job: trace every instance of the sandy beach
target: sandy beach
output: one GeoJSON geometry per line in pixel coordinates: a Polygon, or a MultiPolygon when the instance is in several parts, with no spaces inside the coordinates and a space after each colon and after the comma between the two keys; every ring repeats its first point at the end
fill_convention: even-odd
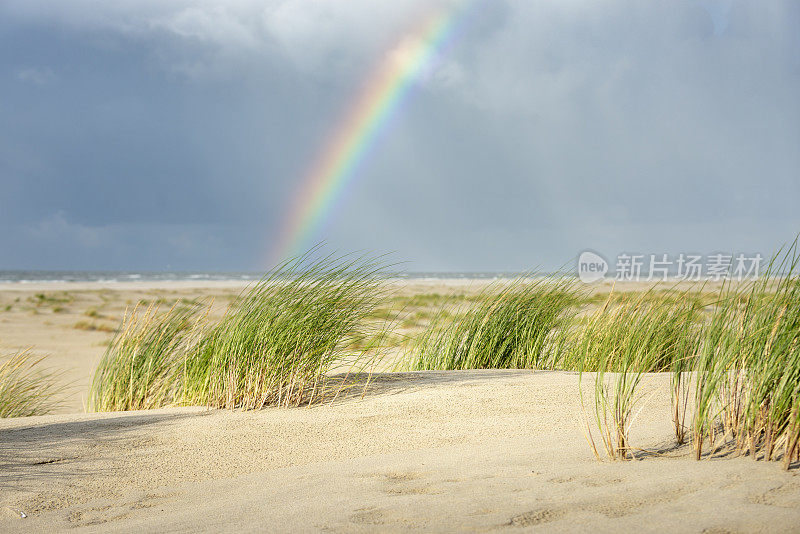
{"type": "Polygon", "coordinates": [[[648,377],[645,389],[651,394],[632,435],[636,445],[660,451],[633,462],[597,462],[581,433],[581,411],[574,372],[484,371],[414,373],[378,377],[367,395],[310,408],[231,412],[190,408],[93,415],[59,415],[1,421],[4,489],[2,531],[43,532],[77,527],[81,531],[304,531],[357,532],[534,530],[616,532],[793,532],[800,523],[800,477],[773,464],[742,459],[689,460],[688,451],[671,449],[671,425],[662,415],[669,399],[664,376],[648,377]]]}
{"type": "MultiPolygon", "coordinates": [[[[352,387],[331,402],[309,407],[240,412],[187,407],[135,412],[83,413],[89,376],[126,307],[144,299],[162,299],[165,306],[177,298],[214,299],[214,314],[221,314],[243,284],[127,284],[103,288],[81,285],[0,288],[0,306],[11,306],[0,318],[0,346],[5,353],[33,344],[75,387],[56,415],[0,420],[1,506],[0,530],[11,532],[77,531],[298,531],[355,532],[542,530],[554,532],[794,532],[800,524],[800,473],[782,470],[779,463],[729,457],[694,461],[688,447],[675,448],[669,414],[669,376],[647,375],[642,389],[645,399],[631,431],[632,444],[644,450],[634,462],[597,461],[585,437],[585,412],[580,403],[578,375],[574,372],[499,370],[417,372],[376,374],[367,389],[352,387]]],[[[402,287],[406,295],[478,291],[482,283],[413,282],[402,287]]]]}

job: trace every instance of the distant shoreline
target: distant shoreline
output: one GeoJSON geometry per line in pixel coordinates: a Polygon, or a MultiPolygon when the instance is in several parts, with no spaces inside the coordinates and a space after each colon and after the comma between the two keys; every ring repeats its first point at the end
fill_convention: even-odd
{"type": "MultiPolygon", "coordinates": [[[[0,277],[0,291],[21,292],[54,291],[99,291],[104,290],[127,291],[150,291],[217,290],[239,290],[257,282],[260,278],[180,279],[133,279],[121,280],[113,279],[91,280],[30,280],[8,281],[0,277]]],[[[419,276],[389,276],[387,280],[391,285],[402,286],[421,286],[432,291],[436,286],[453,288],[458,287],[477,289],[495,283],[501,283],[513,280],[521,275],[508,273],[497,273],[492,276],[466,276],[466,273],[441,273],[429,276],[422,276],[430,274],[421,272],[419,276]]],[[[617,291],[645,291],[652,288],[666,289],[702,289],[712,291],[718,289],[724,282],[708,280],[691,281],[671,279],[665,280],[616,281],[612,277],[589,283],[583,283],[576,279],[576,284],[594,292],[608,292],[612,287],[617,291]]],[[[743,282],[727,281],[735,285],[743,282]]]]}
{"type": "MultiPolygon", "coordinates": [[[[63,271],[53,270],[0,270],[0,285],[14,284],[61,283],[81,283],[85,282],[102,283],[180,282],[250,282],[260,280],[267,271],[95,271],[67,270],[63,271]]],[[[519,277],[523,272],[499,271],[480,271],[476,272],[462,271],[420,271],[416,272],[387,272],[389,279],[416,280],[447,280],[451,279],[466,280],[487,280],[519,277]]],[[[542,272],[544,276],[550,273],[542,272]]]]}

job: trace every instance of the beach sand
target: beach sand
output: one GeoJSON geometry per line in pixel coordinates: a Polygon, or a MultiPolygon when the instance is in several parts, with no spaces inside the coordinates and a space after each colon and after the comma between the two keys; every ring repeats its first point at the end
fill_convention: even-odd
{"type": "MultiPolygon", "coordinates": [[[[404,531],[699,532],[797,532],[800,528],[800,471],[784,471],[778,462],[755,462],[748,458],[691,459],[688,448],[673,448],[668,375],[649,375],[644,379],[642,408],[632,427],[631,445],[645,450],[636,462],[597,461],[587,441],[577,373],[497,370],[379,374],[366,389],[353,387],[331,402],[310,407],[243,412],[182,408],[122,413],[82,414],[82,403],[90,370],[112,334],[73,327],[80,320],[115,326],[125,306],[141,298],[215,297],[215,313],[221,313],[241,284],[138,286],[127,283],[120,287],[1,288],[0,306],[13,305],[0,316],[0,348],[5,352],[29,344],[50,355],[50,365],[70,367],[69,379],[83,382],[59,415],[0,420],[0,531],[244,531],[400,532],[404,531]],[[54,294],[68,292],[71,302],[35,306],[36,293],[54,294]]],[[[440,284],[405,291],[462,291],[460,284],[440,284]]]]}
{"type": "Polygon", "coordinates": [[[632,444],[660,451],[631,462],[597,462],[583,435],[576,373],[487,370],[380,375],[367,393],[310,408],[274,409],[246,412],[211,411],[189,408],[94,415],[61,415],[0,421],[3,487],[1,531],[44,532],[77,527],[83,531],[305,531],[356,532],[542,530],[557,532],[796,532],[800,523],[800,474],[781,470],[780,465],[737,458],[694,461],[685,450],[672,449],[667,376],[651,376],[644,382],[647,401],[633,428],[632,444]]]}

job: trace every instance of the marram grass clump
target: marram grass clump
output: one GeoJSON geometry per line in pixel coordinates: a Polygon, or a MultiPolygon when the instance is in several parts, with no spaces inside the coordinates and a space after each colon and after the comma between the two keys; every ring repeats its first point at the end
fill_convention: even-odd
{"type": "Polygon", "coordinates": [[[420,334],[412,345],[412,366],[415,370],[502,368],[549,368],[553,363],[549,360],[552,337],[570,321],[580,297],[574,280],[565,277],[552,276],[539,278],[520,278],[501,287],[493,285],[481,293],[475,302],[456,310],[444,306],[425,331],[420,334]]]}
{"type": "Polygon", "coordinates": [[[290,265],[263,280],[236,301],[221,322],[208,329],[187,358],[183,374],[182,403],[217,407],[254,409],[269,405],[292,406],[312,401],[321,394],[326,373],[335,365],[352,365],[364,357],[371,344],[363,342],[377,334],[368,319],[384,298],[385,287],[381,263],[372,260],[327,258],[307,266],[290,265]]]}
{"type": "MultiPolygon", "coordinates": [[[[562,345],[563,362],[581,372],[581,381],[586,371],[594,374],[594,415],[590,418],[599,432],[599,440],[610,459],[627,459],[634,456],[634,450],[629,441],[629,430],[635,418],[636,408],[642,399],[640,384],[645,373],[672,371],[678,375],[677,382],[673,382],[674,391],[682,391],[680,379],[683,369],[691,364],[699,342],[698,311],[694,302],[685,294],[676,298],[653,298],[647,293],[635,299],[610,306],[611,294],[606,305],[596,311],[567,335],[568,342],[562,345]]],[[[673,420],[676,426],[676,436],[682,432],[685,409],[681,410],[680,395],[673,393],[673,420]]],[[[591,424],[587,424],[587,437],[595,453],[599,455],[591,424]]]]}
{"type": "Polygon", "coordinates": [[[212,324],[202,306],[177,305],[164,315],[152,307],[127,319],[109,347],[95,373],[90,392],[91,409],[101,411],[142,409],[174,405],[199,405],[223,408],[255,409],[270,405],[293,406],[321,399],[327,373],[334,366],[352,367],[375,353],[385,327],[368,320],[385,296],[384,263],[376,259],[345,257],[328,257],[312,262],[305,256],[281,266],[239,296],[219,321],[212,324]]]}
{"type": "Polygon", "coordinates": [[[708,325],[697,361],[692,436],[695,454],[698,459],[705,453],[712,455],[720,449],[727,449],[756,459],[773,460],[781,453],[785,467],[789,467],[794,459],[800,459],[800,280],[796,277],[799,260],[796,241],[785,254],[772,262],[764,276],[743,288],[726,288],[721,291],[720,300],[708,325]]]}
{"type": "Polygon", "coordinates": [[[746,455],[756,460],[781,460],[787,469],[800,459],[800,280],[796,277],[800,260],[796,242],[782,255],[777,255],[760,278],[746,283],[725,283],[713,300],[705,306],[689,296],[658,301],[642,297],[639,303],[613,307],[605,306],[567,331],[561,348],[562,362],[595,373],[594,424],[587,426],[589,442],[600,457],[591,426],[599,430],[601,441],[610,459],[625,459],[633,456],[635,449],[629,442],[628,434],[642,397],[639,388],[643,373],[669,371],[672,378],[672,415],[677,446],[690,442],[697,459],[714,456],[718,453],[746,455]]]}
{"type": "Polygon", "coordinates": [[[205,314],[201,306],[178,303],[164,313],[153,303],[143,310],[137,307],[125,315],[121,324],[94,373],[89,396],[89,407],[95,411],[117,411],[151,409],[175,404],[181,394],[182,387],[181,376],[184,363],[202,333],[205,314]]]}
{"type": "Polygon", "coordinates": [[[22,417],[49,414],[60,405],[61,397],[65,389],[60,383],[58,373],[44,369],[41,365],[44,357],[35,356],[27,350],[18,352],[6,358],[0,362],[0,417],[22,417]]]}

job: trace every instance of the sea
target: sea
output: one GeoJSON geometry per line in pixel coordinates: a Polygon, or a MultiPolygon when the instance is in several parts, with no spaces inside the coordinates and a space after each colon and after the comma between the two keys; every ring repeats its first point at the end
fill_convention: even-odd
{"type": "MultiPolygon", "coordinates": [[[[133,282],[211,281],[254,281],[263,278],[264,272],[257,271],[95,271],[21,270],[0,270],[0,283],[13,283],[72,282],[91,282],[110,283],[133,282]]],[[[508,272],[396,272],[387,274],[388,278],[419,280],[468,279],[500,279],[517,277],[520,273],[508,272]]]]}

